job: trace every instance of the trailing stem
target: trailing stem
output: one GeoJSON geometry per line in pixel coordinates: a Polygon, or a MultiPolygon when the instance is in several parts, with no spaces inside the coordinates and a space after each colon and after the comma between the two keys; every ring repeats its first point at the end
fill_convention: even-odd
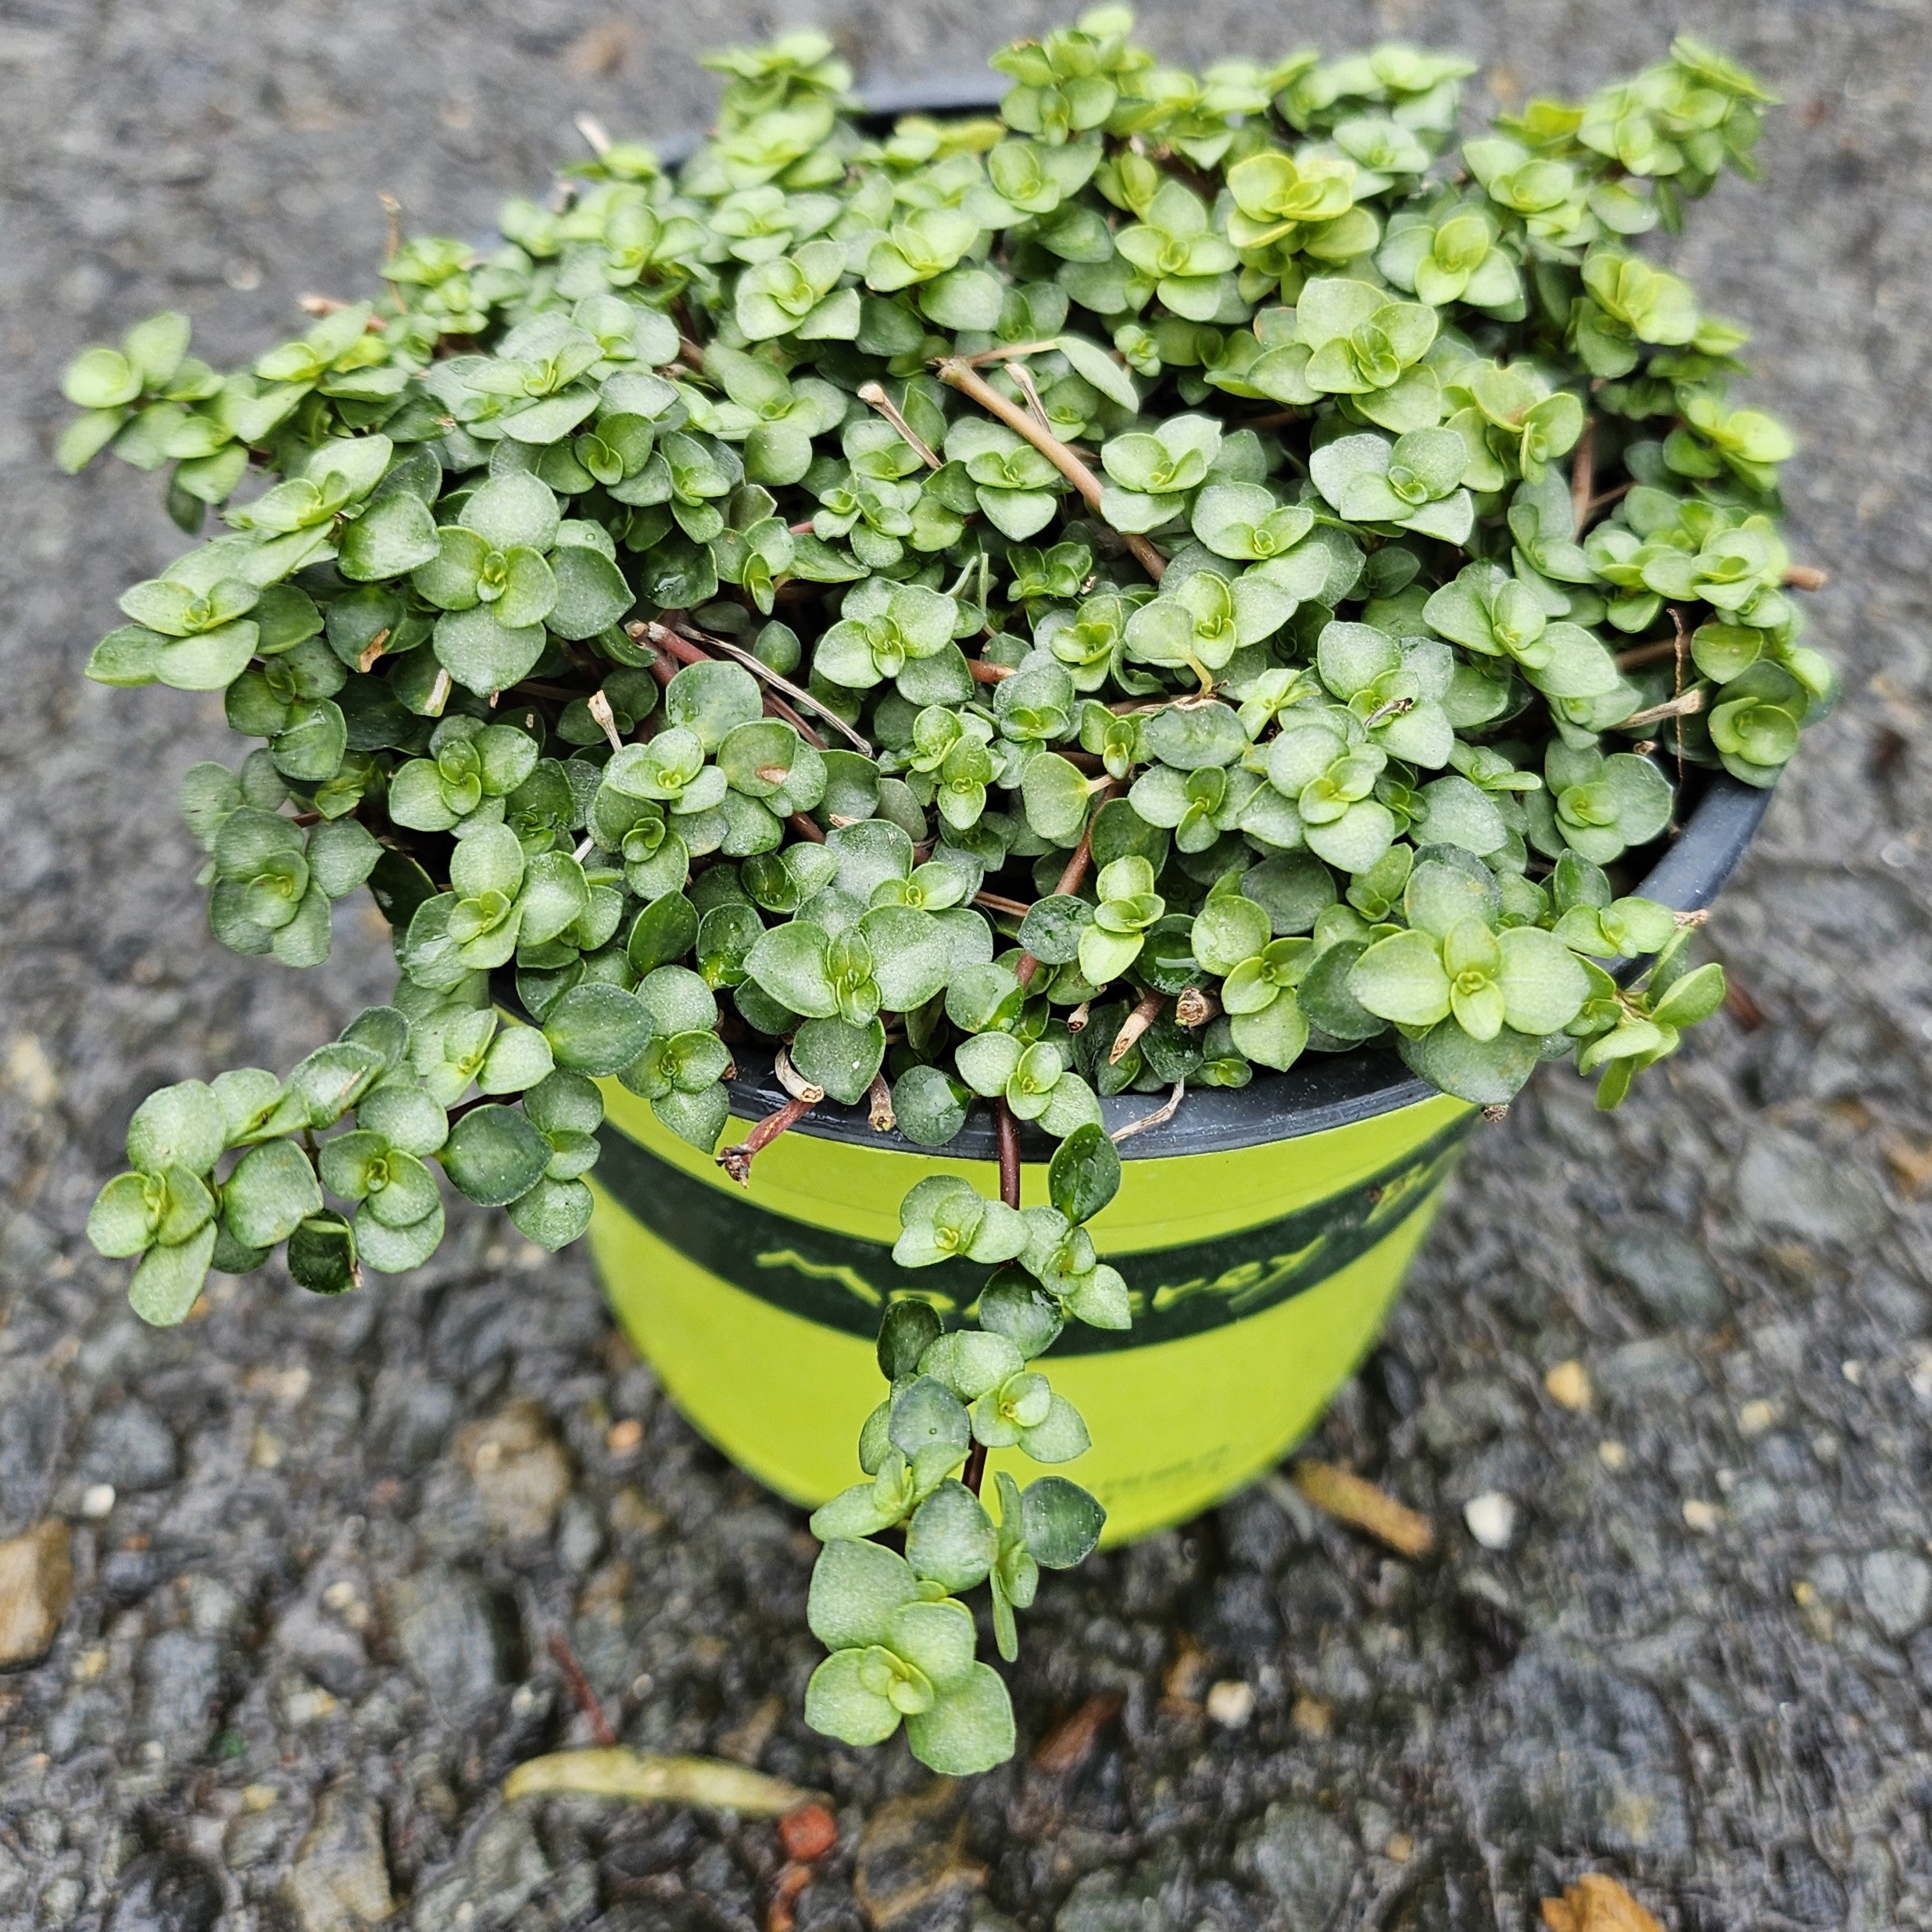
{"type": "MultiPolygon", "coordinates": [[[[1048,458],[1075,487],[1097,517],[1100,516],[1104,486],[1091,469],[1068,444],[1037,420],[1029,411],[1000,394],[962,358],[942,359],[936,368],[940,380],[964,394],[1017,432],[1048,458]]],[[[1157,584],[1161,581],[1167,567],[1166,558],[1145,538],[1133,533],[1119,532],[1125,546],[1157,584]]]]}

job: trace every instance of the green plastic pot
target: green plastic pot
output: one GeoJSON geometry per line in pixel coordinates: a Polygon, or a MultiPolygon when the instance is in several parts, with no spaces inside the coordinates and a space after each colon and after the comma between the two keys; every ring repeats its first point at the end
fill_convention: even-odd
{"type": "MultiPolygon", "coordinates": [[[[1086,1416],[1094,1442],[1074,1472],[1108,1510],[1107,1541],[1126,1540],[1187,1518],[1247,1483],[1304,1436],[1375,1342],[1477,1111],[1415,1081],[1390,1052],[1318,1056],[1238,1091],[1192,1090],[1173,1121],[1127,1140],[1120,1193],[1093,1225],[1096,1243],[1129,1283],[1134,1326],[1118,1334],[1072,1326],[1054,1348],[1054,1381],[1086,1416]]],[[[979,1118],[939,1154],[872,1129],[864,1111],[825,1103],[759,1155],[747,1188],[656,1123],[647,1104],[612,1082],[590,1242],[614,1311],[688,1419],[739,1466],[792,1502],[812,1507],[858,1479],[857,1428],[882,1395],[873,1343],[888,1299],[917,1293],[951,1317],[967,1308],[987,1271],[963,1262],[906,1275],[889,1258],[903,1195],[928,1175],[957,1174],[990,1197],[1000,1184],[991,1125],[979,1118]]],[[[1719,777],[1642,891],[1678,911],[1704,907],[1738,860],[1769,795],[1719,777]]],[[[767,1064],[735,1079],[728,1143],[786,1099],[767,1064]]],[[[1022,1204],[1044,1202],[1049,1142],[1023,1137],[1022,1204]]],[[[1147,1097],[1127,1094],[1103,1104],[1110,1130],[1150,1110],[1147,1097]]]]}
{"type": "MultiPolygon", "coordinates": [[[[1376,1341],[1477,1112],[1415,1080],[1391,1052],[1318,1055],[1239,1091],[1191,1090],[1174,1121],[1124,1143],[1122,1187],[1092,1227],[1100,1250],[1128,1279],[1135,1321],[1124,1334],[1070,1327],[1053,1352],[1053,1380],[1087,1418],[1094,1444],[1072,1472],[1109,1512],[1104,1542],[1125,1541],[1186,1519],[1246,1485],[1307,1433],[1376,1341]]],[[[739,1467],[789,1501],[813,1507],[858,1479],[857,1429],[883,1393],[873,1346],[886,1301],[913,1292],[952,1316],[969,1305],[986,1271],[964,1263],[907,1274],[889,1260],[903,1194],[928,1175],[957,1174],[990,1197],[999,1192],[993,1129],[979,1115],[939,1154],[872,1129],[864,1111],[825,1103],[759,1155],[748,1189],[655,1122],[647,1104],[610,1081],[590,1243],[615,1314],[689,1421],[739,1467]]],[[[1720,775],[1710,778],[1680,836],[1638,889],[1677,911],[1708,905],[1753,836],[1770,795],[1720,775]]],[[[870,94],[868,116],[882,130],[900,113],[991,112],[985,77],[971,75],[870,94]]],[[[725,1145],[787,1099],[768,1063],[739,1067],[725,1145]]],[[[1022,1204],[1044,1202],[1050,1142],[1023,1131],[1022,1204]]],[[[1129,1094],[1103,1103],[1110,1131],[1149,1111],[1147,1097],[1129,1094]]],[[[696,144],[687,136],[661,149],[675,163],[696,144]]]]}

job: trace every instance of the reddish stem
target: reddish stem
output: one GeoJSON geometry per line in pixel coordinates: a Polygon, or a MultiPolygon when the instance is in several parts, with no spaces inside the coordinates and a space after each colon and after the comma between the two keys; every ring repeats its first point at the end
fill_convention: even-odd
{"type": "Polygon", "coordinates": [[[806,1116],[814,1103],[807,1099],[792,1099],[755,1124],[742,1143],[721,1151],[714,1158],[724,1172],[742,1186],[749,1185],[753,1161],[766,1147],[806,1116]]]}
{"type": "Polygon", "coordinates": [[[979,659],[968,659],[968,671],[975,682],[989,685],[996,684],[1015,674],[1014,668],[979,659]]]}
{"type": "Polygon", "coordinates": [[[563,1675],[573,1698],[589,1722],[598,1745],[606,1749],[616,1748],[619,1740],[594,1690],[568,1643],[561,1633],[553,1633],[548,1638],[546,1648],[563,1675]]]}
{"type": "Polygon", "coordinates": [[[994,1104],[1001,1199],[1007,1206],[1017,1209],[1020,1204],[1021,1168],[1018,1122],[1003,1097],[994,1104]]]}
{"type": "MultiPolygon", "coordinates": [[[[1065,896],[1076,893],[1090,867],[1092,831],[1099,807],[1119,790],[1118,782],[1111,782],[1097,791],[1087,824],[1054,889],[1054,896],[1065,896]]],[[[1023,953],[1015,971],[1023,989],[1030,986],[1040,962],[1030,953],[1023,953]]]]}

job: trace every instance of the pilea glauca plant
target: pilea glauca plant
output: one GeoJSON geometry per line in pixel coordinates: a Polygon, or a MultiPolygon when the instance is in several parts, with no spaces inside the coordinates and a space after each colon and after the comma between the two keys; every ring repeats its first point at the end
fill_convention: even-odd
{"type": "Polygon", "coordinates": [[[715,1151],[735,1058],[770,1054],[794,1099],[716,1157],[741,1179],[771,1140],[829,1099],[937,1148],[982,1107],[997,1124],[1001,1195],[928,1179],[907,1196],[878,1358],[889,1389],[860,1435],[861,1481],[817,1512],[810,1722],[854,1744],[893,1733],[940,1771],[973,1772],[1012,1751],[1009,1699],[961,1597],[984,1584],[1003,1657],[1040,1578],[1093,1548],[1103,1512],[1073,1481],[986,1469],[1076,1461],[1088,1433],[1040,1364],[1066,1323],[1125,1327],[1131,1297],[1088,1230],[1119,1183],[1118,1140],[1183,1105],[1189,1085],[1238,1086],[1310,1053],[1390,1051],[1447,1094],[1504,1104],[1542,1061],[1573,1057],[1609,1107],[1723,996],[1720,967],[1692,962],[1687,922],[1630,890],[1707,770],[1769,785],[1834,687],[1794,610],[1776,481],[1787,431],[1727,396],[1744,336],[1643,250],[1729,168],[1748,173],[1764,90],[1695,41],[1578,106],[1544,99],[1459,142],[1461,59],[1404,47],[1183,71],[1158,66],[1107,7],[995,57],[1011,84],[996,116],[864,122],[828,41],[810,31],[728,55],[717,130],[678,168],[599,131],[549,199],[507,206],[499,245],[399,240],[373,300],[309,299],[306,332],[225,375],[191,357],[186,319],[160,315],[71,366],[68,467],[109,450],[166,478],[167,509],[200,545],[128,593],[87,667],[102,682],[220,692],[249,756],[189,772],[183,798],[221,942],[295,966],[327,961],[334,903],[366,885],[394,928],[398,992],[284,1075],[249,1068],[152,1096],[89,1224],[149,1321],[181,1321],[212,1269],[245,1273],[279,1248],[302,1287],[331,1294],[424,1261],[445,1229],[438,1175],[550,1248],[584,1233],[606,1080],[644,1096],[676,1135],[715,1151]],[[918,1269],[961,1258],[989,1271],[977,1302],[950,1323],[920,1292],[918,1269]],[[1019,1122],[1054,1141],[1046,1204],[1020,1205],[1019,1122]],[[1108,1136],[1100,1100],[1130,1090],[1165,1104],[1108,1136]]]}

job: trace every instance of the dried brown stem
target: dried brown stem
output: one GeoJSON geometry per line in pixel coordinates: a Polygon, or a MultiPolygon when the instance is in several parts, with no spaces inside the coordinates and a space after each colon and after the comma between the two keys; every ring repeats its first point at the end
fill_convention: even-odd
{"type": "Polygon", "coordinates": [[[592,718],[599,726],[614,752],[622,750],[623,740],[607,696],[601,689],[591,695],[587,702],[587,708],[592,718]]]}
{"type": "Polygon", "coordinates": [[[1174,1082],[1168,1100],[1157,1109],[1124,1125],[1110,1134],[1109,1138],[1115,1146],[1143,1132],[1165,1124],[1175,1116],[1186,1093],[1185,1079],[1174,1082]]]}
{"type": "Polygon", "coordinates": [[[1207,1025],[1221,1012],[1220,1002],[1212,993],[1204,988],[1186,988],[1175,1000],[1175,1017],[1178,1025],[1193,1030],[1207,1025]]]}
{"type": "Polygon", "coordinates": [[[1304,413],[1301,409],[1284,408],[1258,416],[1242,419],[1232,424],[1231,427],[1239,429],[1257,430],[1283,427],[1300,420],[1304,413]]]}
{"type": "MultiPolygon", "coordinates": [[[[1055,887],[1054,896],[1067,896],[1076,893],[1090,868],[1092,829],[1099,807],[1120,790],[1118,782],[1111,781],[1095,792],[1086,825],[1055,887]]],[[[1031,953],[1023,953],[1015,971],[1022,989],[1029,986],[1040,962],[1031,953]]]]}
{"type": "Polygon", "coordinates": [[[809,1106],[823,1100],[825,1097],[824,1087],[805,1079],[795,1067],[785,1047],[782,1043],[775,1054],[775,1074],[780,1084],[793,1100],[803,1101],[809,1106]]]}
{"type": "MultiPolygon", "coordinates": [[[[724,639],[687,629],[679,634],[738,663],[769,686],[814,712],[851,742],[861,756],[870,757],[875,755],[868,741],[812,693],[764,664],[755,654],[724,639]]],[[[819,732],[768,691],[766,696],[767,709],[794,724],[807,740],[823,750],[827,742],[819,732]]]]}
{"type": "Polygon", "coordinates": [[[786,821],[792,831],[800,838],[810,843],[823,843],[826,842],[826,834],[808,814],[803,811],[790,814],[786,821]]]}
{"type": "MultiPolygon", "coordinates": [[[[1063,440],[1043,427],[1025,409],[1001,394],[962,360],[948,357],[939,361],[936,370],[941,381],[957,389],[1019,434],[1048,458],[1076,489],[1097,517],[1100,513],[1103,485],[1093,471],[1063,440]]],[[[1157,584],[1164,575],[1167,560],[1143,536],[1119,532],[1127,548],[1157,584]]]]}
{"type": "Polygon", "coordinates": [[[1574,453],[1572,478],[1572,497],[1574,521],[1580,531],[1585,524],[1594,494],[1594,461],[1596,418],[1587,417],[1574,453]]]}
{"type": "Polygon", "coordinates": [[[904,415],[892,401],[882,385],[875,381],[868,381],[857,390],[858,397],[885,419],[928,467],[936,470],[943,466],[943,460],[911,427],[904,415]]]}
{"type": "Polygon", "coordinates": [[[589,1721],[598,1745],[607,1750],[617,1747],[618,1737],[604,1712],[601,1703],[567,1641],[560,1632],[553,1632],[547,1639],[547,1650],[560,1671],[574,1701],[589,1721]]]}
{"type": "Polygon", "coordinates": [[[1645,725],[1669,718],[1694,714],[1704,710],[1708,699],[1701,687],[1695,687],[1670,699],[1634,714],[1621,721],[1621,728],[1645,725]]]}
{"type": "Polygon", "coordinates": [[[1023,919],[1032,909],[1029,904],[1002,895],[982,890],[974,896],[974,903],[999,914],[1023,919]]]}
{"type": "Polygon", "coordinates": [[[968,659],[967,663],[969,673],[976,682],[989,685],[996,684],[1015,674],[1015,668],[980,659],[968,659]]]}
{"type": "Polygon", "coordinates": [[[731,1178],[742,1186],[749,1186],[753,1161],[760,1152],[807,1114],[814,1102],[795,1097],[756,1123],[743,1142],[721,1151],[714,1157],[717,1164],[731,1178]]]}
{"type": "Polygon", "coordinates": [[[1635,487],[1635,479],[1632,478],[1594,496],[1586,506],[1584,516],[1580,523],[1578,534],[1581,535],[1583,525],[1592,521],[1635,487]]]}
{"type": "Polygon", "coordinates": [[[875,1132],[883,1133],[893,1132],[897,1124],[889,1084],[882,1072],[875,1075],[868,1089],[868,1098],[870,1125],[875,1132]]]}
{"type": "Polygon", "coordinates": [[[1676,655],[1679,641],[1674,635],[1671,638],[1651,640],[1642,645],[1631,647],[1617,653],[1615,660],[1619,670],[1630,670],[1669,660],[1676,655]]]}
{"type": "Polygon", "coordinates": [[[1819,567],[1801,564],[1792,564],[1785,570],[1782,581],[1786,586],[1801,591],[1813,592],[1823,589],[1830,581],[1830,572],[1819,567]]]}
{"type": "Polygon", "coordinates": [[[1333,1464],[1305,1458],[1294,1464],[1292,1473],[1295,1487],[1313,1506],[1340,1521],[1366,1531],[1406,1558],[1414,1559],[1428,1553],[1435,1545],[1434,1530],[1429,1520],[1361,1476],[1333,1464]]]}
{"type": "Polygon", "coordinates": [[[1108,1064],[1117,1066],[1154,1023],[1167,1003],[1167,995],[1151,990],[1143,994],[1122,1024],[1109,1049],[1108,1064]]]}
{"type": "Polygon", "coordinates": [[[975,367],[1056,350],[1060,346],[1057,339],[1043,339],[1014,345],[1006,345],[989,349],[958,360],[968,367],[975,367]]]}

